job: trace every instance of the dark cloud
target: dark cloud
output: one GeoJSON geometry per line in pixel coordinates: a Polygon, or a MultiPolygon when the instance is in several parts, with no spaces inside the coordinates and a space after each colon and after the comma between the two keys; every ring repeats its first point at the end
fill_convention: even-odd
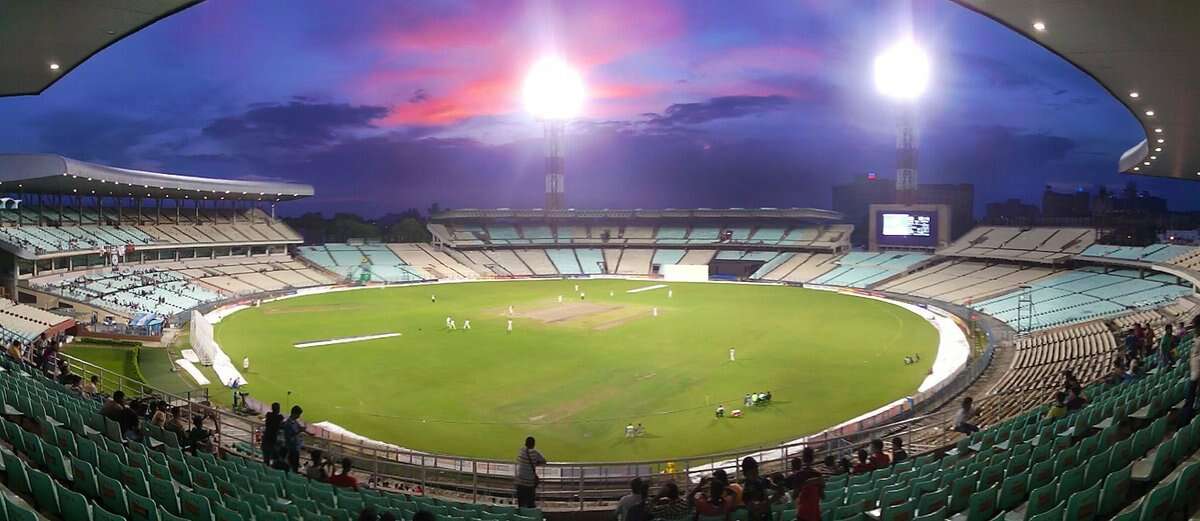
{"type": "Polygon", "coordinates": [[[430,97],[429,93],[425,89],[421,88],[414,91],[412,95],[409,97],[408,102],[413,104],[426,102],[430,97]]]}
{"type": "Polygon", "coordinates": [[[371,122],[386,115],[388,111],[387,107],[338,103],[319,103],[295,99],[285,104],[255,104],[239,115],[219,118],[203,128],[201,132],[204,136],[238,147],[258,149],[281,149],[292,150],[331,144],[342,131],[374,128],[371,122]]]}
{"type": "Polygon", "coordinates": [[[740,96],[725,96],[712,98],[704,102],[674,104],[669,106],[660,114],[652,113],[643,115],[648,118],[647,124],[661,126],[698,125],[717,120],[742,117],[774,111],[782,109],[792,103],[789,98],[781,95],[761,96],[738,95],[740,96]]]}

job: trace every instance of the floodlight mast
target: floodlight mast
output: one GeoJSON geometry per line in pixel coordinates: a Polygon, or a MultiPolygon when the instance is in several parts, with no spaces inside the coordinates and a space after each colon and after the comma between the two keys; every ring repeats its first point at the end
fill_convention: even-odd
{"type": "Polygon", "coordinates": [[[898,102],[897,134],[896,181],[897,202],[911,204],[915,202],[918,183],[917,167],[918,155],[918,137],[914,121],[914,105],[927,86],[929,75],[929,61],[923,50],[910,40],[906,40],[886,50],[877,57],[874,64],[875,82],[878,92],[898,102]]]}
{"type": "Polygon", "coordinates": [[[543,58],[533,66],[525,80],[524,92],[527,109],[543,123],[545,146],[545,197],[544,210],[558,210],[566,207],[564,178],[565,164],[563,151],[566,122],[578,114],[583,103],[584,93],[582,80],[580,74],[559,58],[543,58]]]}

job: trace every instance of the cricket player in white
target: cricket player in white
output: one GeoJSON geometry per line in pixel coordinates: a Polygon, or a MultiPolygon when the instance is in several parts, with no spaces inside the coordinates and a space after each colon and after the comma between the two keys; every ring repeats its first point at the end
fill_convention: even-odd
{"type": "Polygon", "coordinates": [[[735,348],[730,347],[729,352],[729,358],[731,362],[735,361],[735,348]]]}
{"type": "Polygon", "coordinates": [[[450,316],[447,316],[445,320],[445,324],[446,328],[450,328],[451,327],[452,319],[450,316]]]}
{"type": "Polygon", "coordinates": [[[508,309],[508,315],[511,316],[514,314],[513,306],[509,304],[508,309]]]}
{"type": "Polygon", "coordinates": [[[435,294],[431,294],[431,303],[436,303],[436,296],[435,294]]]}
{"type": "Polygon", "coordinates": [[[669,289],[668,292],[668,298],[672,298],[673,296],[673,290],[669,289]]]}
{"type": "Polygon", "coordinates": [[[563,296],[561,295],[560,294],[557,298],[558,303],[562,303],[563,301],[563,296]]]}
{"type": "Polygon", "coordinates": [[[243,369],[248,371],[250,366],[250,362],[248,357],[244,357],[242,362],[243,368],[243,369]]]}
{"type": "Polygon", "coordinates": [[[507,322],[506,331],[507,333],[511,333],[513,329],[513,322],[510,318],[507,322]]]}
{"type": "Polygon", "coordinates": [[[657,307],[653,307],[652,310],[652,315],[653,317],[657,317],[658,315],[658,309],[657,307]]]}
{"type": "Polygon", "coordinates": [[[449,329],[452,330],[456,330],[456,324],[454,320],[452,318],[449,322],[449,329]]]}
{"type": "Polygon", "coordinates": [[[463,330],[467,330],[471,329],[471,323],[469,319],[465,319],[464,321],[464,325],[463,330]]]}
{"type": "Polygon", "coordinates": [[[579,292],[579,285],[577,284],[574,285],[574,290],[575,292],[579,292]]]}

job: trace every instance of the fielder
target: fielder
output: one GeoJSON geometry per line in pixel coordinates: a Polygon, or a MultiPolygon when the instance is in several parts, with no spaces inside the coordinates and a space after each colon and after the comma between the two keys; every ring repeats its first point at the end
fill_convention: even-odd
{"type": "Polygon", "coordinates": [[[563,301],[563,296],[561,295],[560,294],[557,298],[557,302],[560,303],[564,302],[563,301]]]}
{"type": "Polygon", "coordinates": [[[653,307],[652,310],[652,315],[653,317],[657,317],[658,315],[658,309],[657,307],[653,307]]]}
{"type": "Polygon", "coordinates": [[[464,322],[463,330],[470,330],[471,328],[471,323],[469,319],[465,319],[464,322]]]}
{"type": "Polygon", "coordinates": [[[511,333],[513,330],[513,320],[509,319],[508,321],[507,319],[506,333],[511,333]]]}
{"type": "Polygon", "coordinates": [[[735,348],[730,347],[729,352],[729,360],[732,362],[736,361],[735,360],[735,348]]]}
{"type": "Polygon", "coordinates": [[[509,316],[512,316],[514,313],[513,306],[511,305],[509,305],[507,311],[509,316]]]}
{"type": "Polygon", "coordinates": [[[452,318],[448,315],[445,320],[445,327],[448,329],[452,327],[451,325],[452,323],[452,318]]]}
{"type": "Polygon", "coordinates": [[[250,367],[250,361],[248,357],[244,357],[242,362],[243,370],[244,370],[248,371],[250,367]]]}
{"type": "Polygon", "coordinates": [[[456,324],[454,320],[452,318],[449,322],[449,329],[452,330],[456,330],[456,324]]]}
{"type": "Polygon", "coordinates": [[[574,290],[575,292],[579,292],[579,285],[577,284],[574,285],[574,290]]]}
{"type": "Polygon", "coordinates": [[[431,303],[436,303],[436,296],[435,294],[431,294],[431,303]]]}
{"type": "Polygon", "coordinates": [[[668,289],[668,298],[672,298],[673,296],[673,291],[672,289],[668,289]]]}

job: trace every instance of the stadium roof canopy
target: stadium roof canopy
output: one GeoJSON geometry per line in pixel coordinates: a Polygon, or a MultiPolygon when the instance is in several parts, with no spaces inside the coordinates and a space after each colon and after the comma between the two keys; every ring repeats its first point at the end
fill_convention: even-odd
{"type": "Polygon", "coordinates": [[[119,40],[162,18],[200,2],[195,0],[0,0],[0,96],[28,95],[39,94],[86,59],[119,40]]]}
{"type": "Polygon", "coordinates": [[[1200,86],[1200,67],[1195,66],[1200,44],[1200,1],[1183,0],[954,0],[963,5],[992,18],[1037,42],[1089,74],[1129,109],[1142,125],[1146,139],[1126,150],[1117,168],[1123,173],[1200,181],[1200,86]]]}
{"type": "Polygon", "coordinates": [[[277,181],[230,180],[152,172],[120,168],[84,162],[49,154],[0,154],[0,193],[31,193],[88,196],[134,197],[215,200],[283,201],[312,196],[314,191],[311,185],[277,181]]]}
{"type": "Polygon", "coordinates": [[[842,213],[833,211],[808,208],[747,208],[713,209],[704,208],[694,209],[566,209],[556,210],[534,209],[502,209],[464,209],[443,211],[431,217],[436,221],[494,219],[498,220],[547,219],[742,219],[750,220],[777,219],[819,221],[837,221],[843,218],[842,213]]]}

